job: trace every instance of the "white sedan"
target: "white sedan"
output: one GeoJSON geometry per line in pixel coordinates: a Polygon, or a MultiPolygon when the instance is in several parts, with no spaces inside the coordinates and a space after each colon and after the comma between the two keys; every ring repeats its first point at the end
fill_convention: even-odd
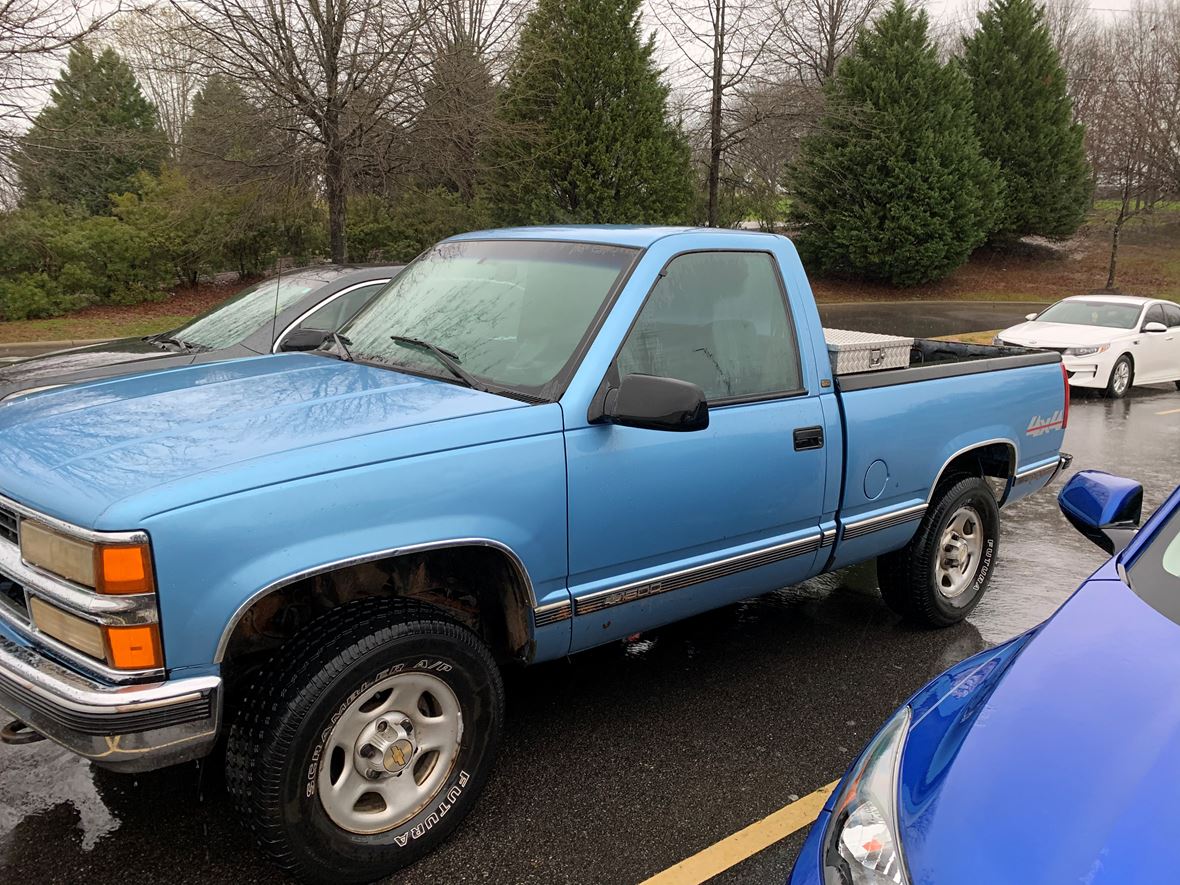
{"type": "Polygon", "coordinates": [[[1087,295],[1070,297],[1058,302],[1039,314],[1028,314],[1027,322],[1002,330],[994,339],[993,344],[1055,350],[1062,353],[1071,386],[1106,390],[1109,396],[1120,399],[1133,385],[1173,382],[1180,388],[1180,306],[1168,301],[1120,295],[1087,295]]]}

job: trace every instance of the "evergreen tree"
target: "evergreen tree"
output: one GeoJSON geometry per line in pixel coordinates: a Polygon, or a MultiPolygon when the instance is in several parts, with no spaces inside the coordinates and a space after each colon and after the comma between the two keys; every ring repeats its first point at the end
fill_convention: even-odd
{"type": "Polygon", "coordinates": [[[495,214],[506,223],[653,223],[682,221],[689,214],[693,194],[690,158],[686,141],[667,117],[667,89],[653,60],[654,39],[641,36],[639,14],[641,0],[540,0],[523,28],[519,51],[499,109],[501,131],[491,166],[489,188],[495,214]]]}
{"type": "MultiPolygon", "coordinates": [[[[276,130],[250,100],[236,80],[224,74],[213,73],[194,96],[190,113],[183,127],[178,159],[181,166],[192,178],[223,186],[257,181],[263,172],[286,166],[276,154],[275,147],[279,139],[276,130]]],[[[287,150],[294,154],[293,146],[287,143],[287,150]]]]}
{"type": "Polygon", "coordinates": [[[82,207],[94,214],[110,212],[109,195],[135,190],[140,171],[158,172],[167,150],[155,107],[144,97],[129,66],[109,47],[97,56],[84,44],[71,48],[66,67],[55,82],[50,99],[22,140],[15,159],[22,195],[26,202],[41,200],[82,207]]]}
{"type": "Polygon", "coordinates": [[[927,14],[896,0],[870,30],[861,31],[853,54],[841,62],[834,77],[825,84],[826,111],[817,133],[804,140],[791,176],[793,195],[791,214],[802,230],[796,240],[804,257],[818,271],[914,285],[941,278],[963,263],[987,235],[996,199],[994,166],[982,158],[974,127],[968,81],[957,67],[941,64],[929,35],[927,14]]]}
{"type": "Polygon", "coordinates": [[[1027,235],[1064,236],[1078,229],[1090,200],[1091,180],[1083,146],[1083,127],[1074,121],[1063,67],[1044,19],[1044,9],[1032,0],[994,0],[979,16],[979,28],[964,40],[963,66],[971,80],[980,141],[985,156],[998,163],[1004,187],[1004,200],[993,233],[999,240],[1027,235]]]}

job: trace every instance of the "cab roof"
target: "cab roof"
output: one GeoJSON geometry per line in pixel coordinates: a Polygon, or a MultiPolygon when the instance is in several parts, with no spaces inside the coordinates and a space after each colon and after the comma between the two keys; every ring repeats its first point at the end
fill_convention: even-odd
{"type": "Polygon", "coordinates": [[[739,237],[773,237],[778,235],[737,229],[668,226],[612,225],[552,225],[544,226],[514,227],[471,232],[452,237],[451,240],[490,239],[546,240],[592,243],[640,248],[647,248],[659,240],[674,236],[697,233],[712,235],[727,234],[739,237]]]}

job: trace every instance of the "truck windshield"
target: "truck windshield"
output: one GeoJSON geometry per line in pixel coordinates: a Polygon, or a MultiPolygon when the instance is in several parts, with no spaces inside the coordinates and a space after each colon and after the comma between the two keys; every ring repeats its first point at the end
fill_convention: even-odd
{"type": "Polygon", "coordinates": [[[441,243],[412,263],[341,332],[355,358],[450,380],[454,377],[431,351],[405,342],[416,338],[452,355],[466,373],[482,382],[532,396],[546,397],[548,388],[573,361],[595,318],[635,258],[636,250],[622,247],[554,241],[474,240],[441,243]]]}
{"type": "Polygon", "coordinates": [[[1035,321],[1096,326],[1121,329],[1131,329],[1136,327],[1141,309],[1139,305],[1132,305],[1096,300],[1069,300],[1056,303],[1041,314],[1035,321]]]}
{"type": "Polygon", "coordinates": [[[1180,508],[1177,508],[1161,528],[1151,543],[1138,554],[1128,572],[1128,579],[1132,588],[1144,601],[1175,622],[1180,623],[1180,508]]]}

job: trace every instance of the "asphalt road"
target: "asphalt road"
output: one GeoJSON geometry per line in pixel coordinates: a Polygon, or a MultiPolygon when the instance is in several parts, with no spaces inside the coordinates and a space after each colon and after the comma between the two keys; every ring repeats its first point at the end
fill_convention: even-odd
{"type": "MultiPolygon", "coordinates": [[[[999,563],[989,595],[966,623],[943,631],[918,631],[899,622],[877,597],[873,567],[856,567],[564,661],[509,674],[507,734],[495,774],[474,814],[448,844],[393,881],[400,883],[636,883],[837,778],[884,717],[927,679],[954,662],[1033,625],[1047,616],[1104,556],[1064,524],[1049,490],[1004,512],[999,563]]],[[[215,766],[191,766],[134,778],[104,773],[45,742],[20,748],[0,747],[0,882],[105,884],[137,881],[265,883],[285,881],[259,857],[233,815],[215,766]]],[[[1180,444],[1180,393],[1170,386],[1138,390],[1121,402],[1075,396],[1066,443],[1077,468],[1100,467],[1144,481],[1147,508],[1158,504],[1179,479],[1175,454],[1180,444]]],[[[717,878],[728,883],[781,883],[804,836],[798,832],[717,878]]]]}

